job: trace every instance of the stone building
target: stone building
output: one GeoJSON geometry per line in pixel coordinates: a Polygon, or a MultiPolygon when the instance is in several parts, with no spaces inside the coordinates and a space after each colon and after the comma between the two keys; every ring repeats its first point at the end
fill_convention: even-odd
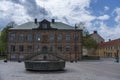
{"type": "Polygon", "coordinates": [[[89,35],[98,43],[104,42],[104,39],[96,32],[98,31],[95,31],[91,34],[89,35]]]}
{"type": "Polygon", "coordinates": [[[55,21],[53,18],[51,22],[45,19],[39,22],[35,18],[34,22],[28,22],[21,25],[19,25],[13,28],[10,28],[8,31],[8,39],[7,46],[8,44],[7,52],[9,53],[8,55],[8,59],[13,60],[23,59],[24,60],[27,56],[38,53],[45,53],[55,54],[55,55],[65,59],[66,60],[74,59],[81,60],[82,52],[82,30],[78,29],[76,28],[78,27],[73,27],[69,25],[65,24],[61,22],[55,22],[55,21]]]}

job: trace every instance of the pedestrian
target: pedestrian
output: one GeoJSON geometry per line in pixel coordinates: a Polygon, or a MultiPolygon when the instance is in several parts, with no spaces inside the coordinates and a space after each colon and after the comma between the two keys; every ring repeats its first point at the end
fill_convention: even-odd
{"type": "Polygon", "coordinates": [[[117,63],[119,63],[119,50],[117,50],[115,54],[115,58],[117,63]]]}

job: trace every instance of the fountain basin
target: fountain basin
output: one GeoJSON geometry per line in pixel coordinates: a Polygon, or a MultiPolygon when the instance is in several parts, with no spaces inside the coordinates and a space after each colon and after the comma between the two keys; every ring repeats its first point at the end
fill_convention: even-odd
{"type": "Polygon", "coordinates": [[[63,70],[65,67],[65,61],[64,60],[50,61],[34,61],[28,60],[24,62],[26,70],[63,70]]]}

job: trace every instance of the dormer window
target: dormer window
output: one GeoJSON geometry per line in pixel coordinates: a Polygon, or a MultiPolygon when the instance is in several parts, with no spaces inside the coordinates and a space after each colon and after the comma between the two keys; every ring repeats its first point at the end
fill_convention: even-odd
{"type": "Polygon", "coordinates": [[[47,29],[47,24],[45,23],[43,23],[42,26],[43,29],[47,29]]]}

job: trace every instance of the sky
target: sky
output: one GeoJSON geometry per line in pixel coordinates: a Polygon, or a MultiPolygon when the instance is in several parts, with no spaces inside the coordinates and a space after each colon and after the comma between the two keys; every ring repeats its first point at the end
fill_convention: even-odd
{"type": "Polygon", "coordinates": [[[9,23],[13,21],[17,24],[19,25],[25,23],[25,22],[34,21],[35,17],[36,18],[40,21],[44,19],[46,19],[50,20],[54,18],[55,20],[59,22],[63,22],[70,25],[74,26],[75,24],[79,24],[83,23],[85,24],[81,26],[84,27],[91,33],[95,30],[97,30],[98,34],[100,34],[106,41],[110,39],[115,39],[120,38],[120,0],[0,0],[0,30],[1,30],[9,23]]]}

